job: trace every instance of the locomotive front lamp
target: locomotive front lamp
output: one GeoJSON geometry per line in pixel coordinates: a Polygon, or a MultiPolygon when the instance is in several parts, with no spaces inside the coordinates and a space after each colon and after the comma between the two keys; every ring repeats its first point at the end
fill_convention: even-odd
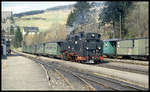
{"type": "Polygon", "coordinates": [[[93,35],[92,33],[92,37],[95,37],[94,33],[93,35]]]}
{"type": "Polygon", "coordinates": [[[99,46],[98,49],[101,49],[99,46]]]}
{"type": "Polygon", "coordinates": [[[75,41],[75,45],[76,44],[79,42],[75,41]]]}
{"type": "Polygon", "coordinates": [[[90,48],[86,47],[87,50],[90,48]]]}

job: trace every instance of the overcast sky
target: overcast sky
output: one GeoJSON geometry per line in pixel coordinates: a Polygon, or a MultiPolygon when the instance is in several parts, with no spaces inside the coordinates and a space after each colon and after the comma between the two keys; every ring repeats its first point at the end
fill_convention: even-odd
{"type": "Polygon", "coordinates": [[[14,13],[12,14],[23,12],[34,10],[41,10],[57,6],[68,5],[77,3],[74,1],[53,1],[47,2],[49,1],[42,1],[44,2],[40,1],[35,1],[37,2],[34,1],[30,2],[32,1],[28,2],[20,1],[21,2],[15,1],[10,2],[12,1],[2,1],[2,7],[1,5],[2,11],[11,11],[14,13]]]}

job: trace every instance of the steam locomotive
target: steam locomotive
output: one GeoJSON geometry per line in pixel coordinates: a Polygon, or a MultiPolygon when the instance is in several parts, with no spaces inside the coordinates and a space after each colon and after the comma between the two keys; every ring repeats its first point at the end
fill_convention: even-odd
{"type": "Polygon", "coordinates": [[[61,54],[62,52],[61,58],[65,59],[66,60],[71,60],[76,62],[87,63],[101,63],[99,62],[103,60],[102,54],[103,52],[103,41],[99,39],[101,35],[96,33],[86,33],[80,32],[80,33],[73,35],[68,35],[66,40],[61,43],[60,45],[61,49],[61,54]]]}

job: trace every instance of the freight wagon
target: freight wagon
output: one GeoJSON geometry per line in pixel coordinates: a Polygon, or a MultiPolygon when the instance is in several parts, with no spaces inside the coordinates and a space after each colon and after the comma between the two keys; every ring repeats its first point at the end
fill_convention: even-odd
{"type": "Polygon", "coordinates": [[[117,55],[121,56],[128,57],[136,59],[142,59],[147,58],[148,60],[149,54],[149,39],[145,38],[141,38],[137,39],[123,40],[117,41],[117,55]]]}
{"type": "Polygon", "coordinates": [[[103,55],[107,56],[108,57],[112,57],[116,56],[116,47],[117,41],[120,39],[111,39],[107,40],[103,40],[104,43],[103,48],[103,55]]]}
{"type": "Polygon", "coordinates": [[[124,40],[114,39],[108,40],[104,40],[103,55],[107,56],[108,57],[121,57],[126,58],[141,59],[148,59],[149,57],[149,39],[147,38],[140,38],[136,39],[132,39],[124,40]]]}
{"type": "Polygon", "coordinates": [[[43,52],[44,54],[42,55],[48,55],[46,56],[53,57],[60,58],[61,53],[60,52],[60,43],[58,42],[48,42],[43,44],[45,45],[44,48],[43,52]]]}
{"type": "Polygon", "coordinates": [[[54,57],[60,58],[60,43],[58,42],[46,42],[48,43],[43,43],[36,45],[23,46],[22,51],[28,53],[37,55],[41,55],[45,56],[54,57]]]}

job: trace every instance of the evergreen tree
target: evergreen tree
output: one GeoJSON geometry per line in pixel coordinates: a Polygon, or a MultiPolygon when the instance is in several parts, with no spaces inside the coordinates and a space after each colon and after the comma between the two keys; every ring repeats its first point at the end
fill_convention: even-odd
{"type": "Polygon", "coordinates": [[[14,28],[11,24],[10,29],[10,35],[14,35],[14,28]]]}
{"type": "Polygon", "coordinates": [[[18,25],[17,30],[15,33],[14,41],[13,41],[15,49],[16,48],[21,47],[21,43],[23,38],[22,39],[22,34],[19,27],[18,25]]]}
{"type": "Polygon", "coordinates": [[[123,20],[128,13],[129,9],[131,9],[132,3],[131,1],[118,1],[120,2],[116,1],[108,1],[106,2],[105,3],[105,7],[102,11],[99,16],[100,16],[99,19],[99,21],[100,19],[102,24],[108,23],[112,21],[114,21],[118,22],[120,19],[119,20],[120,14],[123,20]]]}
{"type": "Polygon", "coordinates": [[[15,23],[13,16],[10,17],[11,23],[15,23]]]}
{"type": "Polygon", "coordinates": [[[67,22],[68,27],[69,26],[73,26],[72,23],[75,19],[75,16],[72,11],[71,12],[68,17],[67,22]]]}
{"type": "Polygon", "coordinates": [[[115,25],[115,22],[120,22],[121,19],[121,21],[122,30],[125,30],[124,27],[122,20],[123,22],[125,18],[129,11],[129,10],[133,8],[132,5],[133,7],[133,2],[129,1],[118,1],[120,2],[116,1],[107,1],[106,3],[105,1],[105,6],[99,16],[99,21],[100,21],[99,25],[100,23],[99,27],[105,25],[103,24],[112,23],[113,25],[113,29],[115,25]]]}
{"type": "Polygon", "coordinates": [[[87,14],[89,11],[89,9],[93,6],[87,2],[83,1],[79,1],[81,2],[77,2],[74,6],[73,12],[72,10],[70,14],[69,15],[69,16],[67,20],[67,24],[68,26],[72,26],[76,24],[83,24],[87,22],[87,16],[88,18],[87,14]]]}

